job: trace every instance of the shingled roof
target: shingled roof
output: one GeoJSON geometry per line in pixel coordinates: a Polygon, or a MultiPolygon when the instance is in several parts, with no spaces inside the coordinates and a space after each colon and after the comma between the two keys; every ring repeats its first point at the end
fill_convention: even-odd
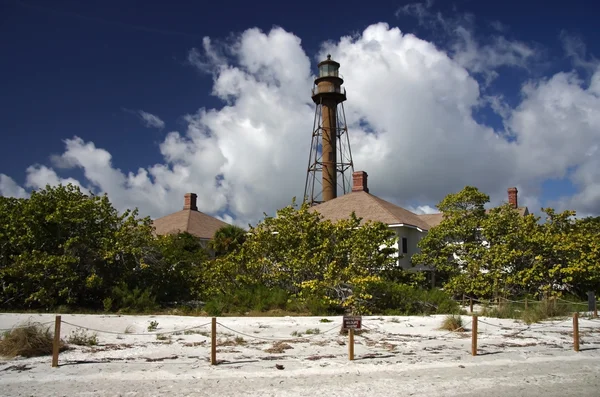
{"type": "MultiPolygon", "coordinates": [[[[352,192],[310,208],[310,211],[318,211],[324,218],[334,222],[349,218],[350,214],[354,211],[357,217],[363,218],[362,222],[371,221],[378,221],[390,225],[404,225],[417,227],[423,230],[428,230],[440,224],[443,218],[443,213],[425,214],[418,215],[410,211],[382,199],[369,193],[367,182],[368,175],[363,170],[353,173],[353,185],[352,192]]],[[[508,188],[509,202],[518,211],[521,216],[529,215],[528,207],[518,207],[517,194],[517,188],[508,188]]]]}
{"type": "Polygon", "coordinates": [[[201,239],[212,239],[216,231],[222,227],[229,224],[218,219],[198,211],[196,203],[197,194],[191,193],[185,194],[184,209],[157,219],[153,221],[156,235],[161,235],[184,232],[187,232],[201,239]]]}
{"type": "Polygon", "coordinates": [[[324,218],[334,222],[344,219],[348,219],[353,210],[358,218],[363,218],[363,223],[367,221],[376,221],[391,225],[402,224],[417,227],[427,231],[430,227],[428,223],[412,212],[382,199],[369,193],[367,185],[367,179],[368,175],[363,171],[353,173],[353,191],[350,193],[325,202],[310,208],[310,211],[318,211],[324,218]]]}

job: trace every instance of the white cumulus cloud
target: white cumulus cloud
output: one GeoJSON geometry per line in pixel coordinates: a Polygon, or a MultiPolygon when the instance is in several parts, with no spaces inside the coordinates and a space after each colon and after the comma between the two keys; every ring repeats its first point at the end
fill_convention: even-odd
{"type": "Polygon", "coordinates": [[[28,196],[27,192],[21,187],[10,177],[4,174],[0,174],[0,196],[20,198],[24,198],[28,196]]]}
{"type": "MultiPolygon", "coordinates": [[[[560,205],[591,213],[600,213],[600,184],[597,155],[589,154],[593,145],[600,141],[600,70],[587,85],[570,71],[527,83],[522,89],[522,101],[513,109],[498,96],[492,106],[500,112],[507,130],[502,132],[474,120],[473,113],[488,100],[476,78],[476,63],[460,60],[451,52],[381,22],[367,27],[361,34],[325,42],[319,54],[306,55],[299,37],[278,27],[265,32],[253,27],[227,42],[205,38],[202,49],[191,49],[188,61],[213,77],[212,94],[224,101],[221,108],[203,108],[184,117],[186,129],[170,132],[160,146],[161,161],[149,167],[130,171],[114,168],[110,152],[78,136],[65,140],[65,151],[53,160],[59,168],[76,167],[82,170],[86,180],[78,183],[97,192],[105,192],[120,209],[137,206],[142,213],[156,217],[182,208],[184,192],[197,192],[199,210],[242,224],[259,220],[264,212],[271,213],[303,194],[314,113],[310,90],[314,76],[310,58],[323,59],[328,52],[340,63],[349,97],[345,105],[355,169],[368,171],[370,192],[398,204],[420,203],[410,208],[428,214],[442,197],[471,184],[491,195],[493,205],[505,200],[507,187],[518,186],[520,203],[539,209],[540,184],[546,179],[564,177],[569,169],[579,193],[561,200],[560,205]]],[[[27,171],[27,188],[62,181],[53,169],[37,165],[27,171]]],[[[0,180],[0,193],[18,195],[25,192],[4,174],[0,180]]],[[[522,68],[518,63],[501,58],[488,62],[492,69],[501,64],[522,68]]],[[[506,54],[528,52],[500,39],[498,46],[507,45],[506,54]]],[[[472,49],[481,56],[489,54],[483,45],[472,49]]]]}

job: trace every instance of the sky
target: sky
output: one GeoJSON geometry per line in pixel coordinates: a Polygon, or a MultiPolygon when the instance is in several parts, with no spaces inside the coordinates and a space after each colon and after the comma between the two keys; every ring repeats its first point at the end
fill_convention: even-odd
{"type": "Polygon", "coordinates": [[[185,192],[197,193],[199,210],[238,225],[253,224],[303,196],[315,108],[310,96],[318,62],[329,54],[340,63],[348,100],[344,103],[355,170],[368,172],[370,193],[419,213],[435,212],[435,205],[446,196],[470,184],[489,195],[493,206],[507,200],[507,188],[514,186],[519,189],[519,203],[538,215],[542,207],[576,210],[579,216],[600,215],[600,47],[595,30],[600,5],[592,1],[572,0],[567,4],[533,1],[377,1],[281,2],[192,2],[180,0],[165,2],[118,1],[86,2],[70,0],[0,0],[0,196],[24,197],[47,185],[74,183],[90,193],[107,194],[117,209],[139,208],[140,215],[155,218],[181,209],[185,192]]]}

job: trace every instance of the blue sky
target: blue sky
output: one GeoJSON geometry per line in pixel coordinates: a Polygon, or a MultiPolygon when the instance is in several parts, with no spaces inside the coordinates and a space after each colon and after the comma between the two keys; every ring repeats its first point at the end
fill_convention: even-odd
{"type": "Polygon", "coordinates": [[[0,4],[0,88],[0,175],[0,194],[20,196],[45,184],[71,181],[96,192],[106,192],[119,208],[138,206],[144,214],[158,216],[181,208],[185,191],[197,191],[201,210],[238,222],[254,221],[302,194],[313,113],[309,91],[319,57],[330,51],[341,63],[349,92],[346,106],[356,167],[370,172],[371,192],[403,206],[428,211],[445,195],[470,183],[491,194],[494,204],[506,199],[506,187],[519,186],[520,200],[536,211],[544,205],[576,209],[582,214],[600,215],[600,180],[594,174],[597,162],[595,144],[600,142],[599,100],[600,75],[596,58],[600,51],[594,30],[599,6],[591,1],[574,0],[567,4],[526,1],[424,1],[327,2],[326,12],[315,2],[258,2],[249,7],[247,2],[214,3],[179,1],[147,3],[136,1],[82,2],[78,1],[2,0],[0,4]],[[368,89],[370,66],[397,55],[405,61],[387,67],[389,85],[374,92],[368,89]],[[374,109],[379,96],[385,104],[397,104],[399,118],[393,119],[396,107],[374,109]],[[263,95],[272,95],[274,106],[256,105],[263,95]],[[491,135],[503,140],[497,145],[490,143],[491,135]]]}

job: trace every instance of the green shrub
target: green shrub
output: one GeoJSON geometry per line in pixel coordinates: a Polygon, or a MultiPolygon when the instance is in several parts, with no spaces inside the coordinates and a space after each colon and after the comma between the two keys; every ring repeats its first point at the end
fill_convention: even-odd
{"type": "Polygon", "coordinates": [[[111,311],[113,306],[113,302],[112,298],[108,297],[104,299],[103,300],[103,307],[105,312],[109,312],[111,311]]]}
{"type": "Polygon", "coordinates": [[[536,323],[550,318],[567,316],[574,311],[578,311],[570,304],[563,304],[559,302],[554,302],[551,300],[544,300],[540,302],[528,305],[528,309],[523,312],[521,316],[522,320],[527,324],[536,323]]]}
{"type": "Polygon", "coordinates": [[[151,321],[148,326],[147,329],[149,332],[153,331],[157,329],[159,324],[157,321],[151,321]]]}
{"type": "Polygon", "coordinates": [[[519,305],[508,303],[502,303],[496,306],[492,306],[486,305],[480,313],[481,316],[506,319],[507,318],[517,319],[521,317],[523,311],[519,305]]]}
{"type": "Polygon", "coordinates": [[[388,315],[438,314],[455,314],[460,313],[460,306],[446,293],[438,289],[434,289],[428,290],[390,282],[380,282],[372,285],[369,292],[373,297],[370,309],[371,313],[380,313],[388,315]]]}
{"type": "Polygon", "coordinates": [[[302,300],[303,304],[300,311],[305,311],[309,312],[312,316],[325,315],[334,315],[343,314],[344,310],[341,306],[337,305],[333,305],[325,301],[320,296],[310,295],[302,300]]]}
{"type": "Polygon", "coordinates": [[[72,331],[67,340],[68,343],[76,345],[85,346],[94,346],[98,344],[97,334],[94,333],[90,335],[84,329],[78,328],[76,330],[72,331]]]}
{"type": "Polygon", "coordinates": [[[157,309],[158,305],[156,302],[156,298],[152,295],[150,290],[142,290],[138,288],[131,290],[129,288],[125,283],[119,285],[114,287],[112,291],[112,306],[123,313],[145,313],[153,311],[157,309]]]}
{"type": "Polygon", "coordinates": [[[288,309],[288,302],[291,296],[286,290],[275,287],[270,288],[263,285],[255,285],[253,286],[248,286],[237,289],[228,294],[218,294],[207,301],[204,307],[205,312],[212,316],[218,316],[227,313],[243,314],[250,311],[265,312],[271,310],[284,310],[288,309]]]}
{"type": "Polygon", "coordinates": [[[226,312],[229,306],[225,300],[224,295],[219,295],[210,300],[205,304],[204,309],[207,314],[214,317],[219,316],[226,312]]]}

